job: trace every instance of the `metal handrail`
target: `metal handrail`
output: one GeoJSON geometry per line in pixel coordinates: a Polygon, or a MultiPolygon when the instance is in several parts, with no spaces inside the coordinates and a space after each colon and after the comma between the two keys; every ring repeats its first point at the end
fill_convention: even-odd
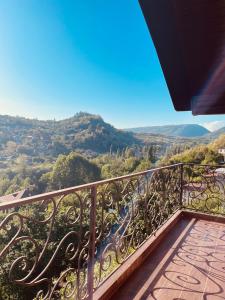
{"type": "MultiPolygon", "coordinates": [[[[95,278],[96,267],[98,270],[98,285],[102,283],[106,271],[104,265],[105,254],[111,256],[113,251],[118,265],[130,255],[131,247],[133,252],[140,245],[162,225],[171,214],[175,213],[180,206],[179,201],[180,193],[179,189],[182,163],[179,163],[127,175],[95,182],[29,197],[0,204],[0,209],[3,213],[3,219],[0,225],[0,230],[6,231],[7,236],[12,241],[6,243],[0,254],[0,258],[4,258],[6,254],[15,245],[21,241],[26,241],[33,244],[33,253],[36,258],[32,270],[27,270],[28,274],[22,279],[15,281],[14,285],[18,283],[22,286],[38,285],[39,280],[44,276],[46,271],[50,268],[62,244],[69,243],[66,247],[67,256],[72,254],[77,264],[78,271],[66,267],[63,279],[72,270],[78,275],[77,281],[84,280],[83,276],[86,276],[86,291],[88,299],[92,299],[93,293],[96,287],[95,278]],[[39,266],[51,241],[52,233],[56,218],[60,214],[62,201],[67,201],[67,195],[73,195],[78,201],[74,206],[70,203],[66,210],[62,212],[66,220],[65,224],[66,234],[62,237],[56,238],[54,243],[56,248],[44,267],[39,266]],[[24,214],[23,206],[32,204],[40,204],[40,208],[50,203],[51,209],[43,220],[35,220],[32,216],[24,214]],[[28,235],[24,236],[23,227],[29,227],[33,222],[38,226],[46,226],[46,231],[43,236],[44,247],[41,253],[36,240],[32,235],[32,228],[28,235]],[[15,217],[17,231],[15,236],[7,233],[15,217]],[[77,245],[68,240],[69,235],[78,237],[77,245]],[[146,228],[142,237],[138,224],[144,223],[146,228]],[[67,221],[72,224],[78,226],[73,229],[67,225],[67,221]],[[76,218],[71,221],[70,212],[75,213],[76,218]],[[170,194],[175,200],[165,198],[170,194]],[[174,190],[174,184],[179,188],[174,190]],[[82,233],[85,227],[86,233],[82,233]],[[165,186],[167,180],[169,185],[165,186]],[[86,275],[82,275],[84,271],[86,275]]],[[[14,272],[15,268],[21,269],[19,262],[24,260],[26,256],[21,253],[21,257],[13,261],[9,271],[10,277],[14,272]]],[[[56,284],[48,292],[48,300],[56,290],[56,284]]],[[[78,299],[82,299],[81,287],[77,286],[78,299]]],[[[39,205],[33,207],[38,214],[39,205]]],[[[56,283],[61,284],[61,274],[56,283]]]]}
{"type": "Polygon", "coordinates": [[[174,164],[166,166],[155,168],[140,172],[133,173],[128,175],[121,176],[103,180],[76,186],[45,193],[23,198],[18,200],[11,200],[6,202],[8,203],[0,203],[0,210],[4,209],[8,209],[19,206],[33,203],[34,202],[41,201],[54,197],[66,195],[70,194],[74,192],[83,190],[94,187],[95,186],[99,186],[122,180],[129,179],[139,176],[146,175],[151,172],[155,172],[159,170],[162,170],[175,167],[182,165],[182,163],[176,163],[178,164],[174,164]]]}
{"type": "MultiPolygon", "coordinates": [[[[187,207],[193,209],[200,210],[202,207],[210,212],[209,204],[212,190],[214,197],[217,192],[217,198],[219,210],[225,208],[223,191],[225,183],[225,174],[223,182],[221,176],[210,181],[206,176],[209,169],[214,169],[222,166],[208,165],[200,165],[192,163],[178,163],[172,165],[150,169],[145,171],[68,188],[29,197],[0,204],[0,209],[3,213],[3,219],[0,225],[0,229],[6,232],[7,237],[5,241],[6,245],[0,252],[0,258],[4,258],[7,252],[16,244],[24,241],[32,244],[35,261],[31,270],[22,269],[29,273],[21,280],[15,280],[14,284],[19,284],[27,287],[38,286],[39,282],[46,280],[45,275],[47,270],[52,268],[52,264],[61,246],[65,245],[66,249],[63,258],[66,262],[66,255],[72,256],[76,263],[74,268],[66,268],[57,280],[56,284],[50,289],[47,300],[51,298],[57,287],[66,279],[70,271],[76,273],[78,285],[80,281],[85,280],[87,297],[92,300],[94,290],[105,280],[104,276],[111,274],[112,270],[109,267],[109,274],[105,271],[104,261],[108,256],[110,265],[114,259],[118,266],[122,263],[180,208],[187,207]],[[50,204],[51,209],[38,220],[25,213],[23,206],[31,204],[38,215],[42,206],[38,203],[46,205],[50,204]],[[62,236],[51,238],[57,216],[62,213],[65,218],[65,230],[62,236]],[[26,236],[23,231],[25,226],[25,232],[32,223],[42,226],[47,226],[42,238],[32,237],[34,225],[26,236]],[[201,180],[205,184],[203,190],[187,191],[184,187],[185,182],[191,183],[194,177],[201,180]],[[53,249],[53,254],[44,266],[40,264],[51,241],[57,247],[53,249]],[[67,200],[67,195],[74,195],[76,204],[67,203],[64,210],[60,211],[62,202],[67,200]],[[15,224],[16,232],[9,232],[15,217],[15,224]],[[41,252],[38,243],[44,241],[44,246],[41,252]],[[98,282],[94,282],[97,276],[98,282]],[[75,243],[74,238],[78,239],[75,243]],[[96,277],[96,268],[98,272],[96,277]]],[[[28,257],[23,253],[12,262],[9,272],[10,276],[16,270],[21,268],[20,262],[28,263],[28,257]]],[[[77,286],[78,294],[77,299],[82,299],[82,283],[81,287],[77,286]]]]}

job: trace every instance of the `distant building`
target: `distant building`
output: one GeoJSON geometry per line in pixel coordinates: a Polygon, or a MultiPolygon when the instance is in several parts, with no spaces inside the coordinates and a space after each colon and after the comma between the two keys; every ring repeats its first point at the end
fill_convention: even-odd
{"type": "Polygon", "coordinates": [[[29,192],[28,189],[26,189],[10,194],[0,197],[0,203],[8,202],[14,200],[18,200],[26,197],[29,196],[29,192]]]}
{"type": "MultiPolygon", "coordinates": [[[[19,200],[21,199],[29,196],[29,190],[27,189],[26,189],[10,194],[0,197],[0,204],[3,204],[1,203],[8,204],[6,203],[14,200],[19,200]]],[[[7,210],[4,211],[7,212],[7,210]]]]}
{"type": "Polygon", "coordinates": [[[225,160],[225,148],[222,148],[218,150],[218,153],[222,154],[224,157],[225,160]]]}
{"type": "Polygon", "coordinates": [[[225,168],[223,167],[217,169],[216,168],[215,173],[218,175],[216,176],[221,175],[225,176],[225,168]]]}

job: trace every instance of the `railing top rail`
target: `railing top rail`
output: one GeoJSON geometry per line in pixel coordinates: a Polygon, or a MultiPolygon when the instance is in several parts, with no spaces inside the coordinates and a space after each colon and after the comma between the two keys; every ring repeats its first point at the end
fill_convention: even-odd
{"type": "Polygon", "coordinates": [[[134,178],[135,177],[149,174],[150,172],[154,172],[165,169],[172,168],[182,165],[184,164],[182,163],[179,163],[166,166],[151,169],[144,171],[131,174],[113,178],[99,181],[81,185],[55,191],[41,194],[16,200],[7,201],[6,203],[0,203],[0,211],[5,209],[9,209],[15,207],[21,206],[26,204],[30,204],[36,202],[45,200],[50,199],[54,197],[61,196],[65,196],[71,193],[83,190],[90,188],[90,189],[95,186],[99,186],[126,179],[134,178]]]}
{"type": "Polygon", "coordinates": [[[220,164],[222,165],[214,165],[210,164],[212,165],[207,164],[203,164],[193,163],[183,163],[181,164],[185,166],[186,165],[194,166],[205,167],[222,168],[221,167],[225,168],[225,165],[220,164]]]}

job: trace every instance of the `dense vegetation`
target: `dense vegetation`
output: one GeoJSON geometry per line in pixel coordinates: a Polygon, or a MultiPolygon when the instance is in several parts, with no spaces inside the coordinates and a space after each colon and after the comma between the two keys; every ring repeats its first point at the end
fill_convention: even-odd
{"type": "Polygon", "coordinates": [[[86,113],[78,113],[73,117],[65,120],[57,121],[46,121],[32,120],[18,117],[0,116],[0,196],[18,191],[22,189],[29,188],[30,194],[34,194],[95,180],[95,179],[106,178],[146,169],[153,165],[168,152],[176,148],[181,152],[186,147],[192,147],[199,143],[199,139],[192,139],[171,137],[153,134],[137,134],[126,132],[119,130],[108,124],[99,116],[86,113]],[[69,157],[72,152],[80,155],[79,160],[74,163],[72,167],[77,170],[76,176],[76,181],[71,181],[67,179],[67,183],[62,181],[57,183],[54,179],[59,178],[57,174],[57,166],[65,157],[69,157]],[[87,177],[80,168],[79,161],[83,159],[82,163],[87,165],[88,161],[97,165],[100,170],[98,176],[91,176],[90,168],[87,177]]]}
{"type": "Polygon", "coordinates": [[[122,152],[103,154],[92,159],[88,159],[81,155],[75,152],[65,155],[60,154],[55,163],[42,164],[32,167],[27,165],[22,159],[18,160],[16,165],[12,168],[1,172],[0,179],[0,193],[1,195],[13,193],[22,189],[28,189],[31,195],[73,186],[95,181],[102,179],[124,175],[133,172],[149,169],[157,160],[157,148],[153,146],[146,146],[141,149],[135,148],[127,148],[122,152]]]}
{"type": "Polygon", "coordinates": [[[141,142],[131,134],[115,128],[109,124],[105,123],[100,116],[83,113],[77,113],[74,117],[60,121],[46,121],[32,120],[18,117],[0,116],[0,160],[3,166],[7,162],[13,160],[21,155],[27,156],[28,163],[42,162],[47,160],[51,161],[60,154],[67,154],[74,150],[85,153],[87,155],[103,153],[111,151],[116,151],[135,144],[139,144],[141,142]]]}
{"type": "Polygon", "coordinates": [[[204,163],[220,163],[222,159],[218,152],[218,148],[225,147],[224,136],[208,145],[210,139],[204,138],[192,139],[171,137],[163,135],[141,133],[137,134],[121,131],[104,122],[100,116],[83,113],[78,113],[74,117],[60,121],[43,121],[7,116],[0,116],[0,196],[28,188],[31,195],[106,178],[118,176],[150,168],[156,164],[167,164],[182,161],[204,163]]]}
{"type": "MultiPolygon", "coordinates": [[[[134,134],[121,131],[104,122],[101,117],[80,113],[72,118],[61,121],[45,121],[31,120],[20,118],[0,117],[0,136],[1,142],[0,153],[1,159],[0,170],[0,195],[8,194],[23,189],[28,188],[31,195],[82,184],[108,178],[149,169],[157,165],[165,165],[180,162],[190,162],[208,164],[218,164],[223,162],[223,157],[218,153],[218,149],[225,148],[225,135],[207,144],[208,139],[190,139],[170,137],[153,134],[134,134]]],[[[0,271],[0,285],[4,287],[0,292],[0,298],[4,298],[8,295],[15,295],[16,299],[30,299],[31,295],[26,293],[25,289],[11,285],[8,275],[8,269],[13,258],[23,251],[32,256],[30,245],[24,243],[15,247],[0,271]]],[[[52,244],[57,245],[68,229],[63,226],[63,218],[68,207],[62,205],[61,211],[57,217],[54,231],[52,244]]],[[[25,234],[34,236],[40,245],[44,244],[45,238],[49,228],[45,226],[33,226],[28,223],[25,234]]],[[[50,212],[37,205],[30,205],[29,210],[21,208],[17,211],[21,214],[38,218],[47,218],[50,212]]],[[[57,273],[57,277],[62,270],[58,265],[54,265],[54,270],[50,268],[50,277],[57,273]]],[[[0,236],[0,250],[8,240],[7,234],[0,236]]],[[[53,250],[49,249],[44,259],[48,260],[53,250]]],[[[16,224],[12,225],[12,235],[16,229],[16,224]]],[[[84,233],[88,230],[88,224],[85,223],[84,233]]],[[[65,264],[64,257],[58,257],[65,264]]],[[[0,218],[4,218],[4,213],[0,213],[0,218]]],[[[46,262],[44,260],[42,268],[46,262]]],[[[74,200],[70,198],[69,202],[74,200]]],[[[86,219],[88,220],[88,213],[86,219]]]]}
{"type": "MultiPolygon", "coordinates": [[[[12,169],[17,163],[17,159],[23,160],[25,164],[31,166],[49,163],[53,163],[57,158],[59,154],[68,154],[73,150],[89,158],[92,158],[104,153],[114,153],[123,151],[126,147],[141,147],[146,145],[157,146],[159,156],[163,156],[170,145],[175,143],[180,145],[187,144],[192,146],[200,142],[198,139],[178,138],[155,134],[136,134],[119,130],[108,124],[99,116],[86,113],[79,113],[71,118],[59,121],[46,121],[32,120],[18,117],[0,116],[0,171],[8,168],[12,169]]],[[[203,143],[208,141],[201,139],[203,143]]]]}
{"type": "Polygon", "coordinates": [[[208,164],[219,164],[224,163],[224,156],[218,153],[218,149],[223,148],[225,148],[225,135],[221,135],[218,139],[212,142],[207,145],[198,145],[189,149],[188,148],[183,151],[179,151],[179,149],[178,149],[177,153],[175,148],[174,150],[176,151],[172,151],[166,154],[164,158],[160,161],[160,164],[170,164],[182,162],[185,163],[208,164]]]}

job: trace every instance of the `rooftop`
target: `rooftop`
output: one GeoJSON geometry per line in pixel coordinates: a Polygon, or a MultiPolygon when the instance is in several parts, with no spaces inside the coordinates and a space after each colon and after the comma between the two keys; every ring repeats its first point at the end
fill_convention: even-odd
{"type": "Polygon", "coordinates": [[[3,196],[0,197],[0,203],[2,203],[14,200],[18,200],[27,196],[28,196],[28,192],[29,193],[27,189],[25,189],[14,193],[3,196]]]}
{"type": "Polygon", "coordinates": [[[225,5],[224,1],[200,0],[178,1],[166,0],[139,0],[147,24],[157,51],[162,68],[174,106],[177,111],[192,111],[193,115],[221,114],[225,114],[225,77],[224,73],[225,59],[225,47],[224,43],[225,33],[225,5]]]}

